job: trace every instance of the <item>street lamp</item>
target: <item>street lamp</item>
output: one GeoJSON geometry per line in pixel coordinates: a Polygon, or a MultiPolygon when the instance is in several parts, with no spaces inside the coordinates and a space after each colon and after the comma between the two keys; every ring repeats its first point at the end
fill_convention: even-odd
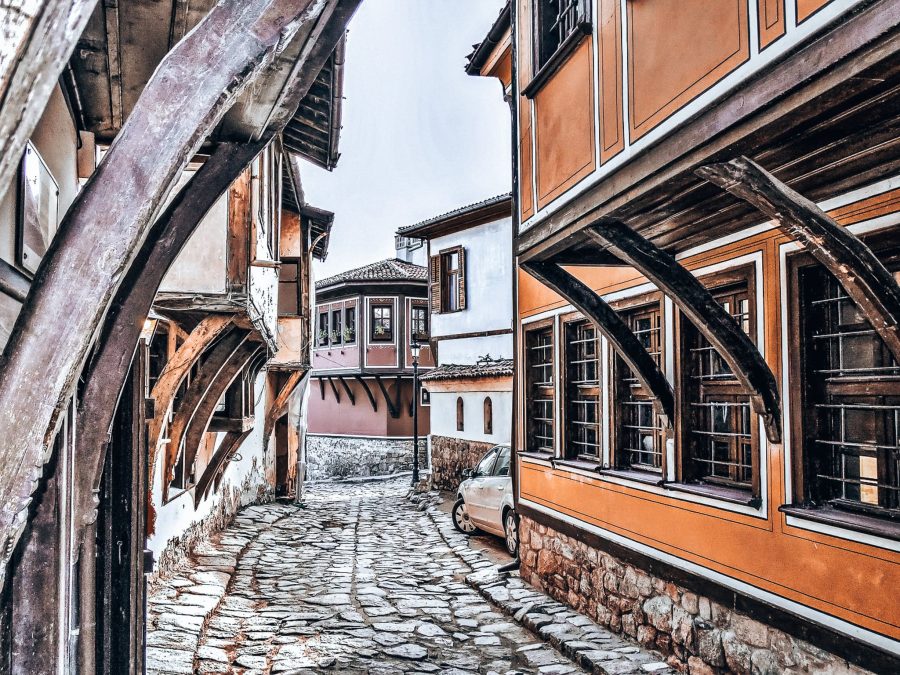
{"type": "Polygon", "coordinates": [[[410,349],[412,357],[413,373],[413,426],[414,435],[413,466],[412,485],[415,486],[419,483],[419,473],[418,450],[419,446],[418,431],[418,407],[419,386],[418,373],[419,357],[421,346],[417,339],[414,338],[410,345],[410,349]]]}

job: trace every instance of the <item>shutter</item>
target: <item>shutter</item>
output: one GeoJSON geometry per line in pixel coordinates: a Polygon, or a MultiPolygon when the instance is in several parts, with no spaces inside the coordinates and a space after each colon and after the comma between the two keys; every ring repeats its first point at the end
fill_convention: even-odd
{"type": "Polygon", "coordinates": [[[459,262],[458,285],[458,293],[459,301],[458,308],[462,310],[466,309],[466,263],[465,248],[459,246],[459,262]]]}
{"type": "Polygon", "coordinates": [[[442,304],[441,291],[441,255],[435,255],[430,257],[430,266],[429,264],[430,275],[431,313],[440,313],[442,304]]]}

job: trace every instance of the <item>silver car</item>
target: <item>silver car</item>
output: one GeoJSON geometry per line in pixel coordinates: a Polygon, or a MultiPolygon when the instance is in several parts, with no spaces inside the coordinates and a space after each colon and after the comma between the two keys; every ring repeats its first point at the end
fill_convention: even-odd
{"type": "Polygon", "coordinates": [[[515,557],[518,549],[518,521],[514,508],[510,470],[511,449],[508,443],[494,447],[482,458],[474,469],[468,469],[462,473],[465,479],[458,488],[457,499],[452,511],[453,523],[457,530],[470,535],[482,530],[503,537],[507,551],[515,557]]]}

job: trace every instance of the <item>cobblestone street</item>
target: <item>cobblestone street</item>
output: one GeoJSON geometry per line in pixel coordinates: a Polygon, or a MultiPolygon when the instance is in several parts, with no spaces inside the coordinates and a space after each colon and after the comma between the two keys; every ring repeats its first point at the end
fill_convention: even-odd
{"type": "Polygon", "coordinates": [[[422,511],[406,499],[407,484],[405,479],[385,482],[318,484],[308,490],[303,507],[279,504],[246,508],[226,531],[197,551],[189,566],[152,589],[148,627],[148,672],[153,673],[460,673],[491,673],[658,672],[668,670],[656,655],[647,654],[519,583],[506,589],[494,571],[496,566],[452,531],[447,515],[433,507],[422,511]],[[506,612],[532,612],[531,626],[556,628],[542,637],[530,632],[465,581],[490,587],[485,593],[497,602],[517,597],[530,602],[506,608],[506,612]],[[548,644],[552,636],[573,638],[573,630],[579,640],[569,655],[588,667],[586,671],[548,644]]]}

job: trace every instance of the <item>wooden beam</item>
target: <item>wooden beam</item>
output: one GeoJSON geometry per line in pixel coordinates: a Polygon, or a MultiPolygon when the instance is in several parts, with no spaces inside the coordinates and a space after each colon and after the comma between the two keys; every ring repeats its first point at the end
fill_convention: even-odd
{"type": "MultiPolygon", "coordinates": [[[[183,396],[169,426],[168,437],[162,474],[162,495],[166,498],[169,484],[172,479],[172,470],[175,465],[186,429],[215,381],[220,371],[227,365],[234,355],[248,339],[249,335],[246,331],[236,328],[230,330],[211,347],[201,363],[196,376],[192,379],[183,396]]],[[[155,464],[150,464],[149,476],[155,476],[155,464]]]]}
{"type": "Polygon", "coordinates": [[[264,449],[268,447],[268,442],[274,429],[276,423],[288,410],[288,406],[290,399],[293,394],[302,384],[309,372],[309,369],[299,369],[290,372],[286,380],[277,393],[266,413],[264,423],[263,446],[264,449]]]}
{"type": "Polygon", "coordinates": [[[343,376],[337,376],[347,396],[351,402],[351,405],[355,406],[355,397],[351,389],[343,376]]]}
{"type": "Polygon", "coordinates": [[[370,388],[367,383],[362,376],[356,374],[355,379],[361,384],[373,408],[373,412],[377,412],[377,402],[370,388]]]}
{"type": "Polygon", "coordinates": [[[321,400],[325,401],[325,391],[324,378],[322,377],[318,377],[320,392],[321,400]]]}
{"type": "Polygon", "coordinates": [[[0,291],[20,302],[24,302],[30,289],[30,281],[27,277],[14,267],[4,260],[0,259],[0,291]]]}
{"type": "Polygon", "coordinates": [[[4,35],[0,49],[0,200],[4,196],[18,169],[25,146],[40,119],[77,42],[84,30],[96,4],[96,0],[46,0],[42,2],[30,2],[26,0],[11,0],[0,5],[0,34],[4,35]]]}
{"type": "Polygon", "coordinates": [[[248,340],[238,347],[215,376],[206,392],[187,422],[181,436],[184,440],[183,447],[184,468],[186,473],[190,472],[200,446],[203,442],[211,420],[219,401],[231,384],[260,352],[265,349],[261,344],[248,340]]]}
{"type": "Polygon", "coordinates": [[[399,418],[400,414],[398,407],[393,401],[389,395],[380,375],[375,375],[375,379],[387,404],[391,417],[395,419],[399,418]]]}
{"type": "Polygon", "coordinates": [[[397,411],[399,417],[401,409],[402,395],[402,376],[398,374],[395,379],[396,385],[396,389],[394,407],[397,411]]]}
{"type": "Polygon", "coordinates": [[[589,237],[602,246],[608,247],[665,292],[719,353],[743,387],[748,391],[754,411],[763,418],[768,440],[779,444],[781,437],[781,412],[780,399],[775,378],[758,348],[732,317],[714,298],[701,282],[669,255],[616,219],[603,217],[585,230],[589,237]]]}
{"type": "Polygon", "coordinates": [[[326,4],[309,0],[221,0],[199,24],[161,61],[105,158],[69,210],[35,276],[35,280],[7,344],[5,365],[0,374],[0,477],[0,565],[4,577],[9,556],[27,518],[27,506],[63,408],[73,394],[95,336],[132,261],[146,237],[160,204],[194,155],[234,101],[299,31],[315,23],[326,4]]]}
{"type": "Polygon", "coordinates": [[[900,287],[894,277],[865,243],[830,217],[814,203],[793,190],[746,156],[728,162],[699,168],[697,174],[751,204],[778,223],[783,232],[802,243],[809,253],[835,277],[853,301],[857,304],[890,351],[896,361],[900,363],[900,287]]]}
{"type": "Polygon", "coordinates": [[[333,381],[332,377],[328,376],[327,379],[334,396],[338,404],[340,403],[340,395],[333,381]]]}
{"type": "Polygon", "coordinates": [[[607,339],[644,387],[653,394],[658,413],[665,418],[667,426],[672,427],[675,417],[675,402],[673,389],[658,365],[617,312],[584,283],[555,263],[532,261],[521,265],[527,272],[569,301],[573,306],[585,315],[607,339]]]}
{"type": "Polygon", "coordinates": [[[226,467],[233,455],[252,431],[253,429],[241,432],[234,431],[226,433],[206,468],[194,487],[194,502],[196,508],[205,496],[213,482],[226,467]]]}

